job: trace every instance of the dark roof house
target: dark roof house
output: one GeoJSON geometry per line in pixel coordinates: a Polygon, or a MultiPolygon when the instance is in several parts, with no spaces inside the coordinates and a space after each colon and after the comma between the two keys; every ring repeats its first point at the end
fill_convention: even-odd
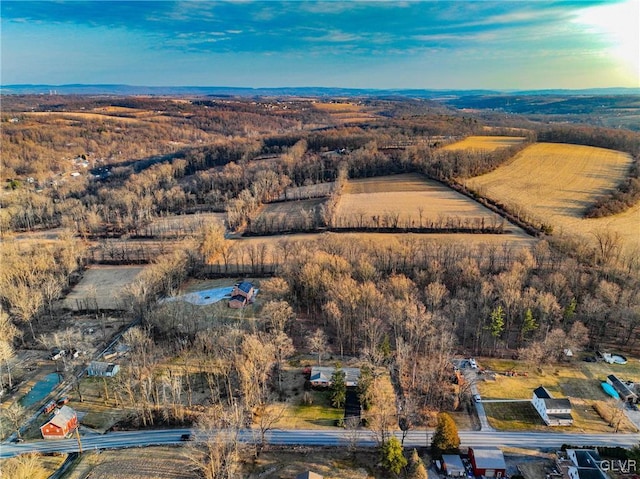
{"type": "Polygon", "coordinates": [[[323,476],[319,474],[309,471],[305,472],[297,475],[295,479],[323,479],[323,476]]]}
{"type": "Polygon", "coordinates": [[[231,293],[231,298],[229,302],[229,307],[234,308],[240,308],[245,306],[248,302],[252,302],[256,292],[254,288],[252,283],[244,281],[239,283],[235,285],[231,293]]]}

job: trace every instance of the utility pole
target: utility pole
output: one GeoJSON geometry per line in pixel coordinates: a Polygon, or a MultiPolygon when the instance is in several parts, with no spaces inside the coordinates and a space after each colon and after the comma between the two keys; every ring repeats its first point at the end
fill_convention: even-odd
{"type": "Polygon", "coordinates": [[[79,454],[82,454],[83,450],[82,449],[82,445],[81,438],[79,432],[79,424],[75,429],[75,433],[78,444],[79,454]]]}

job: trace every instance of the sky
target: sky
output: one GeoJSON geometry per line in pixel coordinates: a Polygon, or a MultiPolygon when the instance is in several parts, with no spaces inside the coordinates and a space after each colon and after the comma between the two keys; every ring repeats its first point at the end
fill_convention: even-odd
{"type": "Polygon", "coordinates": [[[540,0],[324,1],[107,1],[2,1],[0,5],[1,33],[0,84],[121,84],[150,86],[315,87],[395,89],[521,89],[623,87],[640,87],[640,0],[585,0],[563,1],[540,0]]]}

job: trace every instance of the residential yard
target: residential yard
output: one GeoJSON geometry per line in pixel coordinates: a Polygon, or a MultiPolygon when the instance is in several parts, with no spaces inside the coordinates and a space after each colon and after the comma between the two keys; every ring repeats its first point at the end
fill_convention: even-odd
{"type": "Polygon", "coordinates": [[[326,390],[304,390],[305,380],[303,373],[304,367],[298,367],[286,366],[282,376],[282,382],[283,396],[287,402],[278,403],[278,407],[284,407],[284,412],[276,424],[276,428],[292,428],[309,429],[335,427],[336,421],[344,417],[344,408],[332,408],[330,401],[330,392],[326,390]],[[307,405],[302,402],[305,393],[311,398],[311,404],[307,405]]]}
{"type": "MultiPolygon", "coordinates": [[[[483,399],[516,399],[531,400],[534,388],[543,385],[555,398],[568,397],[571,401],[573,408],[574,425],[568,428],[561,428],[557,430],[581,432],[612,432],[614,428],[600,418],[594,407],[595,403],[608,404],[612,399],[604,393],[600,384],[608,374],[615,374],[624,380],[640,380],[640,362],[632,360],[626,365],[599,363],[576,362],[558,365],[551,365],[542,369],[529,367],[518,361],[494,359],[478,360],[485,369],[502,373],[496,375],[494,380],[483,380],[487,375],[478,375],[478,388],[483,399]],[[504,376],[507,371],[516,371],[519,376],[504,376]]],[[[530,403],[483,403],[492,427],[511,430],[548,430],[530,403]]],[[[624,417],[620,425],[620,432],[636,432],[637,428],[624,417]]]]}
{"type": "Polygon", "coordinates": [[[507,402],[505,403],[483,403],[490,425],[495,428],[501,430],[525,430],[548,431],[549,429],[544,423],[535,409],[530,402],[507,402]]]}

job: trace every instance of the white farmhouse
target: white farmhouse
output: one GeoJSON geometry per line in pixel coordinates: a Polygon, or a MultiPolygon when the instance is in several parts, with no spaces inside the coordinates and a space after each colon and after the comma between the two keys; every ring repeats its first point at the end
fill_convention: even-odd
{"type": "Polygon", "coordinates": [[[544,421],[547,426],[569,426],[573,424],[573,419],[571,415],[571,404],[568,398],[555,399],[542,385],[534,390],[532,401],[533,405],[544,421]]]}

